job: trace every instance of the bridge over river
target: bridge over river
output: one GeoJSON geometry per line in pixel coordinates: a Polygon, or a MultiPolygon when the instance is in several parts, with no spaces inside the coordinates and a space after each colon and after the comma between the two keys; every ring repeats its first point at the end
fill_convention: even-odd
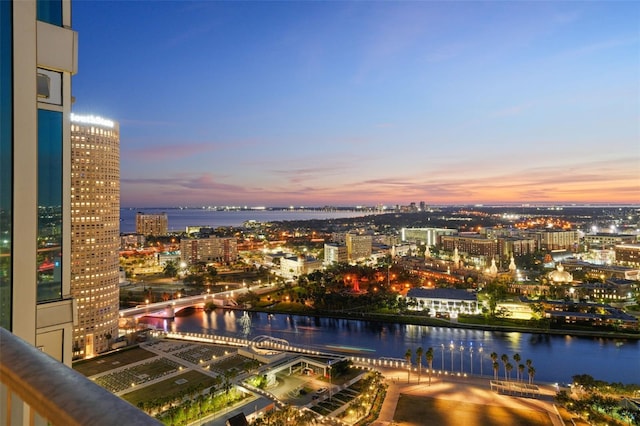
{"type": "Polygon", "coordinates": [[[206,293],[193,296],[186,296],[166,301],[141,304],[133,308],[121,309],[118,316],[122,319],[138,319],[142,317],[170,318],[174,318],[179,311],[190,307],[203,308],[208,304],[213,304],[217,307],[232,306],[237,306],[235,299],[240,295],[250,291],[260,294],[269,292],[274,289],[268,286],[254,287],[248,286],[212,294],[206,293]]]}

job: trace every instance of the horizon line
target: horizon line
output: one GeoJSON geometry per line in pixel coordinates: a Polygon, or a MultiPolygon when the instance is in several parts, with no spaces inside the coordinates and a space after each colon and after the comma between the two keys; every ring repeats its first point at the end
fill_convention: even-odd
{"type": "MultiPolygon", "coordinates": [[[[198,206],[194,205],[158,206],[120,206],[120,209],[187,209],[210,210],[294,210],[317,209],[346,209],[363,210],[367,209],[380,210],[380,207],[387,210],[392,210],[397,207],[409,207],[411,204],[398,204],[390,205],[382,204],[380,205],[302,205],[296,206],[292,205],[286,206],[261,206],[239,205],[202,205],[198,206]]],[[[640,203],[618,203],[614,202],[584,203],[542,203],[456,203],[434,204],[426,204],[428,208],[437,207],[474,207],[478,208],[487,207],[517,207],[526,208],[549,207],[617,207],[640,208],[640,203]]]]}

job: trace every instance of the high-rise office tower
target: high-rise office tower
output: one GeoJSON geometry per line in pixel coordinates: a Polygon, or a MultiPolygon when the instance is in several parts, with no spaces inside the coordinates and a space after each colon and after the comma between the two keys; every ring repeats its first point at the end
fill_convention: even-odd
{"type": "Polygon", "coordinates": [[[18,1],[0,1],[0,253],[0,325],[55,358],[70,365],[72,357],[73,306],[70,288],[70,134],[71,76],[77,71],[77,33],[71,30],[71,0],[46,1],[22,0],[18,1]]]}
{"type": "Polygon", "coordinates": [[[76,302],[78,318],[73,331],[73,354],[75,358],[86,358],[109,349],[111,339],[117,337],[119,301],[119,231],[120,207],[119,126],[117,122],[99,117],[71,114],[71,293],[76,302]]]}

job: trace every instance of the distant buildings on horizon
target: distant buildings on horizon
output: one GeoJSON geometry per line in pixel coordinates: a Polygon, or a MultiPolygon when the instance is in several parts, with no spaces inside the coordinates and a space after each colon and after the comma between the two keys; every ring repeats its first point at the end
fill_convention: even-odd
{"type": "Polygon", "coordinates": [[[431,211],[443,208],[540,208],[552,210],[559,210],[577,208],[640,208],[640,203],[635,204],[614,202],[608,203],[491,203],[484,204],[470,203],[438,203],[426,204],[412,202],[406,205],[397,204],[355,205],[293,206],[274,206],[225,205],[159,206],[122,206],[122,210],[201,210],[224,211],[354,211],[403,212],[407,213],[431,211]]]}

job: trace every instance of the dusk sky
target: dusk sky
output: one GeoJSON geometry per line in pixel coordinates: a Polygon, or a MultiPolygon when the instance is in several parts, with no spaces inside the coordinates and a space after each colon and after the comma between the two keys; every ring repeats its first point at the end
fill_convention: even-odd
{"type": "Polygon", "coordinates": [[[478,2],[376,1],[252,2],[82,1],[73,1],[73,28],[79,32],[79,73],[73,78],[74,112],[117,119],[121,130],[121,205],[125,207],[229,205],[299,206],[401,204],[424,201],[430,204],[640,202],[640,2],[478,2]]]}

